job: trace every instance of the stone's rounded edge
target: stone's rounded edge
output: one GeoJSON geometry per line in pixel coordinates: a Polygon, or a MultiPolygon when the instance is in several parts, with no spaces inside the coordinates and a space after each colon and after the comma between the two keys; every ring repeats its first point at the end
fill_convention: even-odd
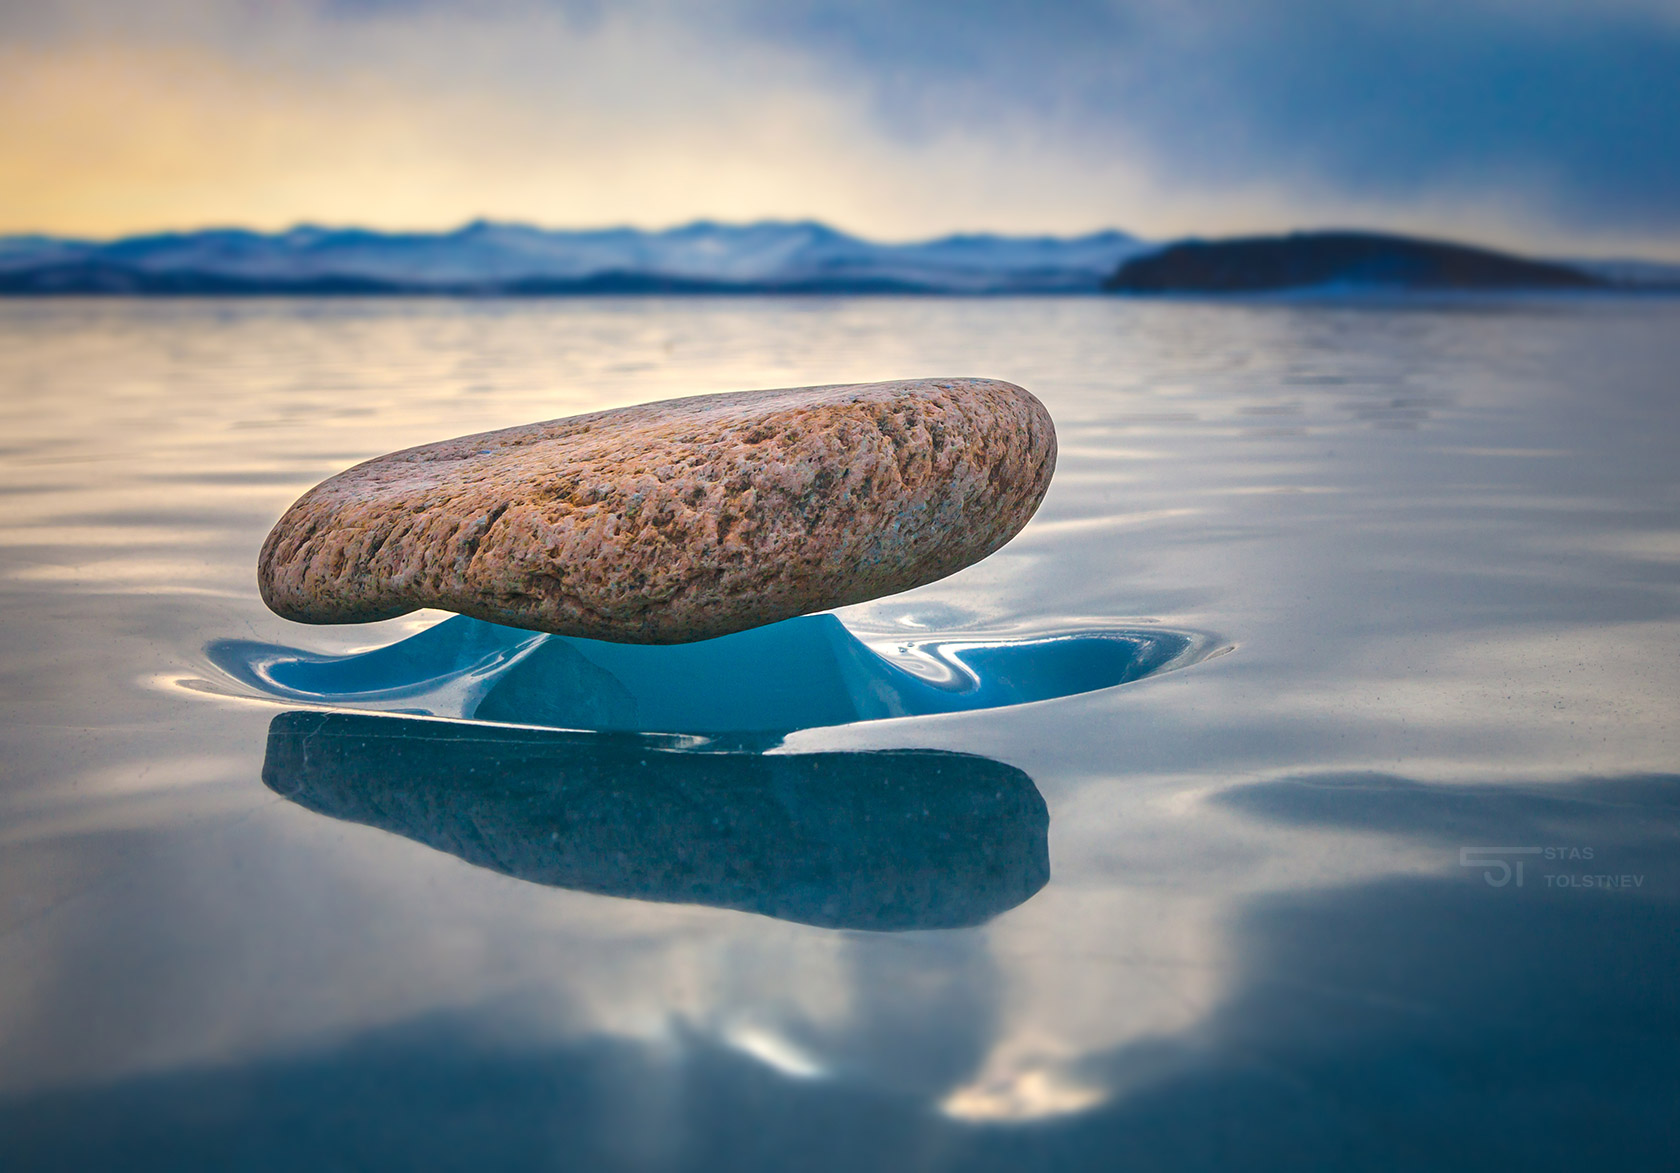
{"type": "Polygon", "coordinates": [[[357,580],[366,574],[366,566],[352,563],[353,574],[323,575],[311,573],[316,559],[344,560],[344,549],[330,545],[330,538],[347,536],[334,530],[332,500],[348,475],[386,458],[380,457],[359,464],[316,485],[293,502],[271,528],[259,551],[257,569],[258,591],[268,609],[288,620],[315,625],[369,623],[400,617],[425,605],[386,594],[370,598],[357,580]],[[328,539],[328,544],[311,544],[318,536],[328,539]],[[299,565],[299,554],[307,554],[299,565]],[[334,585],[347,589],[331,590],[334,585]]]}
{"type": "Polygon", "coordinates": [[[312,623],[329,622],[315,617],[302,600],[294,597],[294,592],[288,589],[292,581],[277,568],[281,546],[293,528],[293,518],[299,507],[316,491],[312,489],[291,504],[271,528],[260,549],[257,566],[257,581],[260,597],[270,610],[283,618],[297,622],[312,623]]]}
{"type": "Polygon", "coordinates": [[[1042,433],[1032,442],[1031,447],[1042,454],[1038,467],[1034,471],[1034,487],[1031,506],[1025,512],[1018,526],[1010,532],[1004,544],[1025,528],[1040,507],[1053,479],[1059,456],[1059,444],[1054,421],[1047,407],[1031,392],[1014,384],[1004,383],[1004,385],[1024,399],[1032,424],[1036,424],[1042,433]]]}
{"type": "Polygon", "coordinates": [[[272,612],[290,621],[314,625],[331,625],[376,622],[401,616],[419,609],[419,605],[391,599],[380,605],[368,600],[360,607],[345,603],[324,610],[320,601],[299,588],[303,585],[276,569],[281,548],[292,527],[289,523],[298,509],[311,499],[316,490],[311,490],[291,506],[272,527],[259,552],[256,577],[260,598],[272,612]]]}
{"type": "MultiPolygon", "coordinates": [[[[1002,392],[1018,401],[1025,415],[1023,422],[1027,436],[1026,453],[1039,455],[1039,459],[1024,470],[1026,489],[1020,495],[1023,502],[1018,509],[998,520],[1003,521],[985,541],[971,544],[961,557],[926,574],[907,579],[887,591],[857,591],[824,606],[793,613],[802,614],[865,602],[915,589],[945,579],[983,560],[1004,547],[1027,526],[1047,495],[1057,463],[1058,447],[1053,418],[1043,403],[1029,391],[1013,383],[989,378],[956,377],[905,381],[906,384],[928,384],[941,387],[962,383],[972,388],[981,386],[1002,392]]],[[[894,386],[898,384],[867,384],[861,386],[894,386]]]]}
{"type": "MultiPolygon", "coordinates": [[[[947,577],[1004,547],[1030,520],[1048,491],[1058,456],[1054,422],[1038,398],[1013,383],[981,378],[939,378],[723,393],[612,409],[424,444],[363,462],[320,483],[293,503],[270,532],[259,557],[258,586],[266,605],[285,618],[314,624],[370,622],[433,606],[509,626],[617,642],[659,644],[692,642],[909,590],[947,577]],[[898,423],[955,425],[957,444],[941,481],[927,460],[901,500],[881,491],[817,535],[834,556],[821,568],[791,560],[778,577],[726,575],[714,564],[680,558],[676,589],[625,600],[622,579],[641,583],[660,555],[600,538],[633,515],[624,511],[562,513],[560,522],[595,542],[592,556],[566,562],[556,546],[519,545],[498,522],[528,500],[554,495],[556,456],[544,468],[541,453],[586,447],[604,454],[602,482],[649,471],[634,464],[635,449],[599,448],[617,432],[653,448],[680,443],[718,450],[694,466],[713,475],[732,446],[739,480],[743,436],[756,418],[775,419],[797,439],[826,417],[856,418],[878,407],[898,407],[875,445],[903,469],[919,452],[894,429],[898,423]],[[596,593],[566,593],[565,572],[583,567],[593,573],[596,593]],[[545,579],[554,589],[530,590],[545,579]],[[815,569],[814,582],[797,579],[815,569]]],[[[756,492],[769,484],[767,466],[750,475],[746,527],[763,531],[758,556],[775,554],[782,532],[810,522],[795,506],[763,507],[756,492]]],[[[806,447],[790,451],[806,464],[834,466],[834,453],[804,435],[806,447]]],[[[669,505],[671,494],[654,493],[653,506],[669,505]]],[[[712,545],[724,545],[714,517],[712,545]]]]}

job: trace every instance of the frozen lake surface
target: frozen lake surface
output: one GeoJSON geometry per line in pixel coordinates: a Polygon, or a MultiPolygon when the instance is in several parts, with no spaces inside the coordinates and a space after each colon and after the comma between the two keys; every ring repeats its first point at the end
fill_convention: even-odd
{"type": "Polygon", "coordinates": [[[0,312],[0,1168],[825,1169],[1666,1168],[1680,1148],[1680,298],[1545,298],[1210,303],[1104,300],[10,301],[0,312]],[[265,611],[254,587],[256,552],[271,523],[306,488],[360,459],[446,437],[678,394],[934,375],[996,376],[1030,388],[1055,416],[1062,457],[1044,508],[1001,553],[942,582],[708,650],[593,649],[428,613],[357,628],[301,628],[265,611]]]}

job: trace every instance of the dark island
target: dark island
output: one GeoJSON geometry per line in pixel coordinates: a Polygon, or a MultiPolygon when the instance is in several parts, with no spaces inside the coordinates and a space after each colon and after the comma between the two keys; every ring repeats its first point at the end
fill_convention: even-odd
{"type": "Polygon", "coordinates": [[[1105,290],[1132,293],[1248,293],[1332,286],[1422,290],[1590,289],[1607,287],[1611,282],[1564,264],[1531,260],[1486,249],[1433,240],[1366,232],[1334,231],[1236,238],[1214,241],[1186,240],[1124,262],[1104,284],[1105,290]]]}

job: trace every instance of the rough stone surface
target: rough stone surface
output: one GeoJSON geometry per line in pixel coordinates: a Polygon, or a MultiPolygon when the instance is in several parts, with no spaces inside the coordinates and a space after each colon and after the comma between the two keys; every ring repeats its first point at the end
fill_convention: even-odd
{"type": "Polygon", "coordinates": [[[1042,404],[1018,386],[986,379],[931,379],[721,394],[647,404],[458,438],[382,456],[341,473],[306,493],[277,523],[260,552],[259,583],[265,602],[284,617],[311,623],[369,622],[432,606],[518,627],[621,642],[672,643],[702,639],[897,592],[944,577],[998,549],[1027,523],[1049,486],[1057,454],[1053,424],[1042,404]]]}

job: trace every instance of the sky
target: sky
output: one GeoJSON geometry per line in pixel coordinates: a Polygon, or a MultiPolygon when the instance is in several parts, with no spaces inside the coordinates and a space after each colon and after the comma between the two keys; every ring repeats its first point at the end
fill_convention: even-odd
{"type": "Polygon", "coordinates": [[[0,232],[101,236],[221,224],[276,229],[302,222],[426,230],[484,217],[564,227],[815,218],[879,240],[915,239],[959,231],[1065,234],[1115,227],[1153,238],[1337,226],[1419,231],[1556,254],[1680,256],[1680,0],[466,0],[0,0],[0,232]]]}

